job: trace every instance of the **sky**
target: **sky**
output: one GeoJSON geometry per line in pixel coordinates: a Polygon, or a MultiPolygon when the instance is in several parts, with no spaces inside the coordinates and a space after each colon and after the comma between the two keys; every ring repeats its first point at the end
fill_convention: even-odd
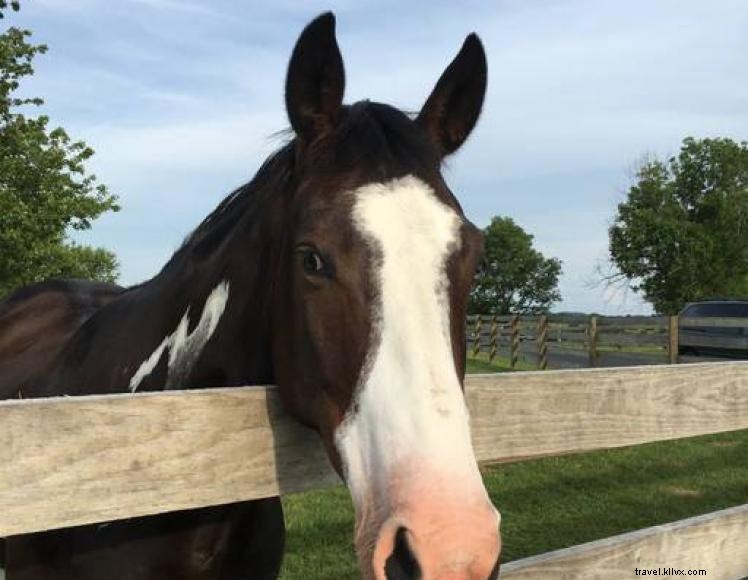
{"type": "Polygon", "coordinates": [[[336,14],[338,39],[346,66],[346,103],[368,98],[417,112],[468,33],[477,32],[486,47],[489,66],[488,90],[481,119],[469,140],[446,164],[444,175],[471,220],[483,228],[495,215],[510,216],[534,237],[536,249],[563,261],[562,300],[553,310],[623,314],[649,313],[650,307],[631,291],[601,284],[599,270],[607,271],[607,230],[639,164],[646,158],[672,156],[685,136],[748,138],[748,1],[630,0],[625,2],[569,0],[375,2],[368,0],[255,2],[232,0],[23,0],[20,14],[8,14],[0,24],[31,28],[34,41],[48,44],[49,52],[36,60],[36,75],[22,87],[25,95],[44,97],[43,113],[97,150],[88,167],[119,197],[122,211],[104,216],[76,240],[109,248],[119,256],[122,284],[135,284],[156,274],[190,231],[233,189],[250,179],[266,156],[283,143],[277,134],[289,125],[282,105],[285,69],[294,43],[305,23],[330,8],[336,14]]]}

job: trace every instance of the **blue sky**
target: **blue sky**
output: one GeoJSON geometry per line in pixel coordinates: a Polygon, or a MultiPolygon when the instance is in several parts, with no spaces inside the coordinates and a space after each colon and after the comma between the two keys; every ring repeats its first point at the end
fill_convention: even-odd
{"type": "Polygon", "coordinates": [[[113,249],[121,260],[122,283],[133,284],[154,275],[186,236],[228,192],[251,177],[263,159],[281,143],[273,134],[287,126],[283,103],[284,70],[294,42],[305,23],[323,10],[334,9],[347,75],[346,101],[370,98],[417,111],[468,33],[475,30],[485,43],[489,62],[489,87],[483,115],[470,141],[449,162],[444,174],[472,221],[484,227],[493,215],[509,215],[534,236],[538,249],[564,261],[559,310],[594,311],[613,314],[650,312],[635,294],[597,285],[596,267],[606,267],[608,226],[638,163],[647,156],[676,154],[683,136],[748,138],[748,3],[741,0],[685,1],[606,1],[380,2],[344,0],[339,2],[148,0],[26,0],[19,14],[10,14],[3,23],[30,27],[35,41],[49,44],[50,51],[37,60],[37,74],[23,90],[45,98],[44,113],[97,150],[89,167],[119,196],[123,211],[101,218],[79,240],[113,249]]]}

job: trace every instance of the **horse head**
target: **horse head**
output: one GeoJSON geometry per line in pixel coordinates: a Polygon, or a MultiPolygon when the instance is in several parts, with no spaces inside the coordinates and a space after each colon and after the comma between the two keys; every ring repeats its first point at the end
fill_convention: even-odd
{"type": "Polygon", "coordinates": [[[442,160],[462,146],[478,119],[486,88],[486,58],[478,36],[470,34],[417,115],[411,116],[391,106],[369,101],[343,105],[345,77],[332,14],[324,14],[306,26],[293,51],[288,68],[285,97],[288,116],[295,135],[290,186],[286,201],[287,221],[281,244],[285,257],[280,263],[274,292],[272,344],[274,375],[287,411],[319,432],[331,461],[351,492],[356,514],[356,546],[363,577],[381,579],[496,579],[500,552],[499,517],[483,486],[471,443],[468,412],[464,398],[465,346],[464,316],[474,271],[483,251],[482,234],[465,216],[441,174],[442,160]]]}

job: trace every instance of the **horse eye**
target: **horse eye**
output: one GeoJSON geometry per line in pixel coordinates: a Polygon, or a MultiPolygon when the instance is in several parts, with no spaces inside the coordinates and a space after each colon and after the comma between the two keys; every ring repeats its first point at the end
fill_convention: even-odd
{"type": "Polygon", "coordinates": [[[319,274],[325,271],[325,265],[323,260],[319,253],[310,249],[303,250],[302,259],[303,270],[308,274],[319,274]]]}

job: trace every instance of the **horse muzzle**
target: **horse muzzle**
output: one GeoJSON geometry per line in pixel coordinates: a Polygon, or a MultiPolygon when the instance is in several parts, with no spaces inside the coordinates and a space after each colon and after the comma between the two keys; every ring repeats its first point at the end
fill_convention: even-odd
{"type": "Polygon", "coordinates": [[[381,509],[373,509],[371,513],[382,514],[385,518],[377,530],[360,533],[359,555],[364,574],[370,569],[369,578],[376,580],[490,580],[498,577],[501,542],[499,529],[500,517],[483,490],[469,490],[467,496],[440,484],[447,483],[436,478],[424,480],[404,496],[397,494],[391,497],[389,514],[383,514],[381,509]]]}

